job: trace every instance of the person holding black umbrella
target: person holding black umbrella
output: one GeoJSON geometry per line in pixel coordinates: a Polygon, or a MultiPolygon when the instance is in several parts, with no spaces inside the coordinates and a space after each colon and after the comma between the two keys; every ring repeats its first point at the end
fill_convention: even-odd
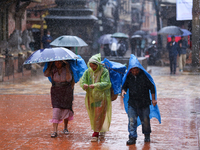
{"type": "Polygon", "coordinates": [[[171,38],[171,43],[170,41],[167,45],[167,49],[169,53],[170,68],[170,74],[176,74],[176,66],[178,51],[178,44],[179,43],[175,42],[175,38],[173,35],[171,38]]]}

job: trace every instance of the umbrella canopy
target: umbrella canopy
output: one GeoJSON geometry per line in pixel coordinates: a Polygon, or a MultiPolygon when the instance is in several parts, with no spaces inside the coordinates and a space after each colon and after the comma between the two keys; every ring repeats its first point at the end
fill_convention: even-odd
{"type": "Polygon", "coordinates": [[[111,41],[115,38],[111,37],[113,35],[111,34],[107,34],[100,36],[100,38],[98,39],[98,43],[101,44],[109,44],[113,42],[111,41]]]}
{"type": "Polygon", "coordinates": [[[142,30],[137,30],[139,31],[135,31],[133,35],[143,35],[141,36],[146,35],[147,35],[147,32],[146,32],[142,30]]]}
{"type": "Polygon", "coordinates": [[[149,36],[157,36],[157,32],[153,32],[149,34],[151,35],[149,36]]]}
{"type": "Polygon", "coordinates": [[[66,35],[62,35],[64,36],[61,36],[55,39],[55,40],[50,43],[50,45],[54,46],[65,47],[79,47],[88,46],[88,44],[86,43],[80,38],[76,36],[66,35]]]}
{"type": "Polygon", "coordinates": [[[186,29],[181,29],[183,32],[184,33],[180,36],[187,36],[193,34],[191,32],[186,29]]]}
{"type": "Polygon", "coordinates": [[[182,29],[176,26],[168,26],[163,28],[158,32],[158,34],[162,34],[175,35],[182,35],[183,33],[183,31],[181,30],[182,29]]]}
{"type": "Polygon", "coordinates": [[[68,60],[78,59],[79,57],[74,53],[70,50],[62,47],[54,47],[56,48],[51,48],[41,49],[36,51],[28,58],[27,59],[24,63],[25,64],[31,64],[36,63],[49,62],[53,61],[68,60]]]}
{"type": "Polygon", "coordinates": [[[130,39],[135,38],[142,38],[142,36],[140,35],[134,35],[130,37],[132,38],[130,39]]]}
{"type": "MultiPolygon", "coordinates": [[[[184,32],[183,33],[182,35],[175,35],[175,37],[178,36],[178,37],[183,36],[188,36],[192,34],[191,32],[186,29],[180,29],[184,32]]],[[[168,37],[171,37],[171,35],[168,35],[168,37]]]]}
{"type": "Polygon", "coordinates": [[[111,38],[112,37],[119,38],[129,38],[129,36],[123,33],[119,32],[112,34],[111,38]]]}

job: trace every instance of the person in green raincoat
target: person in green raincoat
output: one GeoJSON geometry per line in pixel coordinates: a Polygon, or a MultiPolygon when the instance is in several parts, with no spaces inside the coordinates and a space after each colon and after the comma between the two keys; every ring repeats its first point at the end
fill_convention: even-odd
{"type": "Polygon", "coordinates": [[[100,133],[101,136],[104,136],[106,131],[108,131],[110,126],[111,120],[112,109],[111,100],[111,96],[110,92],[111,84],[108,70],[102,66],[101,60],[101,56],[100,54],[96,54],[89,59],[88,64],[88,68],[84,73],[80,81],[80,85],[86,92],[85,103],[88,114],[90,119],[91,127],[94,132],[92,135],[92,137],[91,141],[97,141],[100,133]]]}

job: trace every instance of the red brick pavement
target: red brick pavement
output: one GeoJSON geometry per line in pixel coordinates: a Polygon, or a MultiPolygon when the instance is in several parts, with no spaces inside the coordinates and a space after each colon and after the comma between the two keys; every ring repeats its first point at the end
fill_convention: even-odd
{"type": "Polygon", "coordinates": [[[84,104],[84,96],[75,96],[74,103],[74,120],[69,123],[69,128],[70,134],[66,135],[62,134],[63,127],[63,123],[58,126],[59,134],[56,139],[49,137],[52,130],[52,124],[48,122],[52,115],[52,110],[50,102],[50,95],[0,95],[0,135],[1,139],[0,144],[1,149],[18,149],[22,150],[33,149],[33,150],[38,149],[57,150],[61,149],[72,150],[83,150],[81,149],[90,150],[126,150],[131,149],[136,150],[147,150],[152,149],[161,150],[177,149],[184,150],[198,150],[198,134],[196,128],[196,116],[193,102],[195,101],[191,99],[180,99],[160,98],[158,104],[161,112],[162,120],[162,124],[158,124],[156,119],[151,120],[152,131],[150,143],[143,143],[143,136],[141,132],[141,125],[138,129],[138,139],[136,144],[131,146],[126,146],[126,142],[128,139],[127,123],[128,125],[127,115],[124,110],[123,103],[119,97],[116,101],[112,102],[113,111],[112,112],[112,120],[110,130],[106,135],[105,138],[97,142],[90,142],[92,131],[90,127],[89,119],[84,104]]]}

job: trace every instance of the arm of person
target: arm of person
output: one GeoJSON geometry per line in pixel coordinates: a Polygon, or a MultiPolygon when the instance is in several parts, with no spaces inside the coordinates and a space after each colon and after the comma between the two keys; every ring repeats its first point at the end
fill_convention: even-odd
{"type": "Polygon", "coordinates": [[[72,78],[71,85],[72,89],[74,89],[75,83],[74,78],[72,78]]]}
{"type": "Polygon", "coordinates": [[[155,94],[152,94],[152,102],[153,106],[156,106],[157,102],[157,100],[155,100],[155,94]]]}
{"type": "Polygon", "coordinates": [[[170,50],[172,45],[171,44],[173,43],[170,42],[166,44],[168,45],[166,47],[168,51],[170,50]]]}
{"type": "Polygon", "coordinates": [[[85,90],[89,87],[88,84],[88,79],[87,81],[88,77],[88,70],[86,70],[80,80],[80,85],[83,90],[85,90]]]}
{"type": "Polygon", "coordinates": [[[157,104],[157,100],[155,100],[155,88],[152,82],[146,77],[147,82],[146,80],[147,83],[148,81],[150,92],[151,90],[152,102],[153,106],[155,106],[157,104]]]}
{"type": "Polygon", "coordinates": [[[68,62],[65,61],[66,67],[66,79],[69,83],[72,79],[72,75],[70,70],[70,66],[68,62]]]}
{"type": "Polygon", "coordinates": [[[45,43],[46,41],[46,37],[44,35],[42,38],[42,43],[45,43]]]}
{"type": "Polygon", "coordinates": [[[186,41],[184,41],[183,45],[182,43],[182,48],[186,49],[190,46],[188,46],[188,42],[186,41]]]}
{"type": "Polygon", "coordinates": [[[129,77],[127,77],[123,86],[122,87],[122,93],[121,94],[122,98],[124,98],[124,94],[125,95],[128,88],[127,79],[129,77]]]}
{"type": "Polygon", "coordinates": [[[44,71],[44,76],[49,77],[51,76],[51,70],[53,63],[54,62],[49,62],[48,65],[47,69],[44,71]]]}

